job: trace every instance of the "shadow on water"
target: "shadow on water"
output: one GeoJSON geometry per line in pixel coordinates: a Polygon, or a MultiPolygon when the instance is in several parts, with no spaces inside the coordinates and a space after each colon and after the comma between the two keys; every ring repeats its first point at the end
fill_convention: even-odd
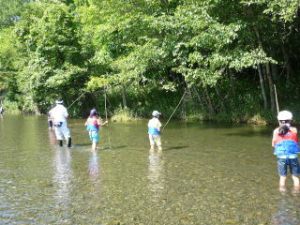
{"type": "Polygon", "coordinates": [[[89,143],[83,143],[81,144],[73,144],[73,147],[82,147],[91,146],[91,144],[89,143]]]}
{"type": "Polygon", "coordinates": [[[115,150],[122,149],[127,147],[127,145],[121,145],[117,146],[104,146],[99,149],[101,150],[115,150]]]}
{"type": "MultiPolygon", "coordinates": [[[[128,147],[125,145],[119,145],[121,146],[101,146],[100,145],[99,150],[109,150],[120,149],[128,147]]],[[[89,143],[83,143],[81,144],[75,144],[74,143],[73,148],[80,149],[82,148],[86,150],[86,148],[84,148],[90,146],[91,148],[91,144],[89,143]]]]}
{"type": "Polygon", "coordinates": [[[171,151],[183,149],[188,148],[190,147],[186,145],[184,146],[178,146],[172,147],[174,146],[168,147],[163,149],[163,151],[171,151]]]}
{"type": "Polygon", "coordinates": [[[269,137],[273,134],[272,133],[271,129],[264,129],[262,130],[247,130],[231,133],[227,133],[223,135],[226,136],[232,136],[249,137],[258,136],[263,137],[261,136],[269,137]]]}

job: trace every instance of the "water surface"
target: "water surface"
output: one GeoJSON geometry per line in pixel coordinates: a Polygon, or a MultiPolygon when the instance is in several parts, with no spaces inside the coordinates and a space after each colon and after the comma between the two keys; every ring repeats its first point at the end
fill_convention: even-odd
{"type": "MultiPolygon", "coordinates": [[[[163,153],[149,153],[149,146],[146,128],[147,120],[125,124],[111,123],[101,130],[100,150],[93,153],[84,125],[84,120],[70,120],[70,125],[74,145],[72,149],[58,147],[53,133],[47,129],[47,121],[46,117],[24,116],[5,116],[0,121],[0,192],[0,224],[96,224],[119,225],[147,224],[151,225],[214,224],[283,224],[300,224],[300,196],[292,195],[289,191],[285,194],[280,194],[277,189],[278,181],[275,159],[270,145],[272,128],[252,126],[237,126],[193,123],[189,124],[174,122],[168,125],[162,137],[163,153]]],[[[291,189],[291,183],[289,179],[289,190],[291,189]]]]}

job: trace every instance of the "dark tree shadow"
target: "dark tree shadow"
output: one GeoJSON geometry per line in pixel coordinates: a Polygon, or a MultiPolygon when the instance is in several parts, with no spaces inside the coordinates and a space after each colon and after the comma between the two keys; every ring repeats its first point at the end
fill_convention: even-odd
{"type": "Polygon", "coordinates": [[[73,144],[73,147],[82,147],[91,146],[91,143],[83,143],[79,144],[73,144]]]}
{"type": "Polygon", "coordinates": [[[237,132],[227,133],[223,135],[225,136],[234,136],[247,137],[260,136],[271,137],[273,133],[271,129],[264,129],[266,130],[256,131],[248,131],[250,130],[246,131],[237,132]]]}
{"type": "Polygon", "coordinates": [[[122,145],[118,146],[104,146],[102,147],[104,148],[100,147],[100,150],[113,150],[122,149],[128,147],[125,145],[122,145]]]}

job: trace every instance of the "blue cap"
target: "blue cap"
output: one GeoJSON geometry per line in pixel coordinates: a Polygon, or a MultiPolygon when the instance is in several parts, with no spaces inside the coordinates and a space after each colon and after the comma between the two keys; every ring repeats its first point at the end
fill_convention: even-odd
{"type": "Polygon", "coordinates": [[[98,115],[98,113],[96,109],[94,107],[90,112],[90,117],[97,115],[98,115]]]}

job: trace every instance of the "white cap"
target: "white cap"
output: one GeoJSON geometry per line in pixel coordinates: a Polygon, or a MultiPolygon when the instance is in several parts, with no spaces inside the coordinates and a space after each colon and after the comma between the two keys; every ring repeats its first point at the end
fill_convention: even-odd
{"type": "Polygon", "coordinates": [[[63,104],[63,100],[56,100],[56,104],[63,104]]]}
{"type": "Polygon", "coordinates": [[[152,112],[152,116],[157,117],[161,115],[161,113],[159,111],[155,110],[152,112]]]}
{"type": "Polygon", "coordinates": [[[284,120],[292,120],[293,118],[293,117],[292,113],[286,110],[282,111],[281,110],[278,114],[277,118],[279,121],[284,120]]]}

